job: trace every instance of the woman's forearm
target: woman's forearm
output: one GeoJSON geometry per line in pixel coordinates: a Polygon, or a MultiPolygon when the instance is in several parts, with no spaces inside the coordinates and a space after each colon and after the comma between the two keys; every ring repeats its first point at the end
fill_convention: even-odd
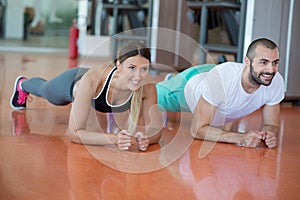
{"type": "Polygon", "coordinates": [[[152,128],[146,131],[146,135],[149,140],[149,144],[153,144],[158,143],[160,139],[162,134],[162,130],[160,129],[152,128]]]}
{"type": "Polygon", "coordinates": [[[76,132],[72,133],[70,133],[71,141],[78,144],[95,145],[102,145],[117,144],[117,138],[115,134],[105,133],[101,133],[84,130],[77,130],[76,132]]]}

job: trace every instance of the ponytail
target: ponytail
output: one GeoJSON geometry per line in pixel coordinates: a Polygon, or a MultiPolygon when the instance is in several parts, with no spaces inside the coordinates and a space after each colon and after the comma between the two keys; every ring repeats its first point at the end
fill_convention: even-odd
{"type": "Polygon", "coordinates": [[[143,86],[140,87],[140,88],[135,91],[131,100],[131,104],[129,117],[128,122],[128,133],[132,136],[136,135],[135,134],[134,132],[135,132],[139,119],[140,112],[142,101],[143,90],[143,86]]]}
{"type": "MultiPolygon", "coordinates": [[[[119,52],[116,61],[117,59],[120,63],[124,62],[127,59],[134,56],[139,55],[147,59],[151,64],[151,56],[150,49],[145,45],[143,41],[129,41],[128,44],[123,47],[119,52]]],[[[139,119],[141,106],[142,102],[143,92],[143,86],[140,87],[140,88],[135,91],[132,97],[131,101],[130,112],[128,122],[128,133],[133,136],[134,134],[135,136],[135,132],[139,119]]]]}

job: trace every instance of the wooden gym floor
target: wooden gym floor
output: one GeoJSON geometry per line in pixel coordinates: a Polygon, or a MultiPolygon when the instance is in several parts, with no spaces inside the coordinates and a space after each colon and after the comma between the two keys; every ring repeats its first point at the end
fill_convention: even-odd
{"type": "MultiPolygon", "coordinates": [[[[9,54],[1,53],[0,60],[0,199],[6,200],[47,199],[55,200],[82,199],[86,200],[95,199],[160,199],[186,199],[190,200],[197,199],[240,199],[244,200],[251,199],[299,199],[300,185],[300,143],[300,108],[286,104],[282,104],[281,120],[281,128],[278,149],[268,149],[264,147],[254,148],[245,148],[230,144],[204,142],[199,140],[192,140],[189,134],[189,124],[192,115],[188,113],[182,114],[179,122],[170,129],[165,129],[160,143],[150,147],[147,152],[124,152],[110,146],[86,146],[74,144],[70,142],[66,133],[68,121],[70,106],[59,107],[51,105],[43,99],[34,97],[26,111],[13,111],[10,107],[9,102],[15,78],[20,75],[24,75],[28,77],[39,76],[50,78],[76,64],[69,61],[66,56],[52,55],[37,55],[9,54]]],[[[260,110],[239,121],[237,128],[241,130],[245,130],[258,127],[260,120],[260,110]]],[[[105,119],[101,126],[105,127],[105,119]]]]}

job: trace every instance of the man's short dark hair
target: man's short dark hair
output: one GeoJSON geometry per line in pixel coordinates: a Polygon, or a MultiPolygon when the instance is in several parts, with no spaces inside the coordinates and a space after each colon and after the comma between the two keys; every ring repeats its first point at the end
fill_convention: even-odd
{"type": "Polygon", "coordinates": [[[246,55],[251,61],[255,56],[255,50],[258,45],[259,47],[259,45],[272,50],[276,48],[278,48],[278,47],[272,40],[265,38],[260,38],[255,40],[249,45],[246,55]]]}

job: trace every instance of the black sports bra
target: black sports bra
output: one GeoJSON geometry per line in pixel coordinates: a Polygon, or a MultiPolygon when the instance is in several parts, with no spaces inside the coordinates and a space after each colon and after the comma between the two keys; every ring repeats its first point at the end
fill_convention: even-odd
{"type": "Polygon", "coordinates": [[[92,105],[97,111],[106,113],[111,112],[123,112],[127,110],[129,110],[131,104],[132,92],[131,94],[127,100],[123,103],[119,105],[111,105],[107,100],[108,95],[109,87],[111,83],[112,78],[117,68],[115,68],[117,67],[113,68],[107,77],[100,92],[99,93],[96,97],[92,99],[92,105]]]}

